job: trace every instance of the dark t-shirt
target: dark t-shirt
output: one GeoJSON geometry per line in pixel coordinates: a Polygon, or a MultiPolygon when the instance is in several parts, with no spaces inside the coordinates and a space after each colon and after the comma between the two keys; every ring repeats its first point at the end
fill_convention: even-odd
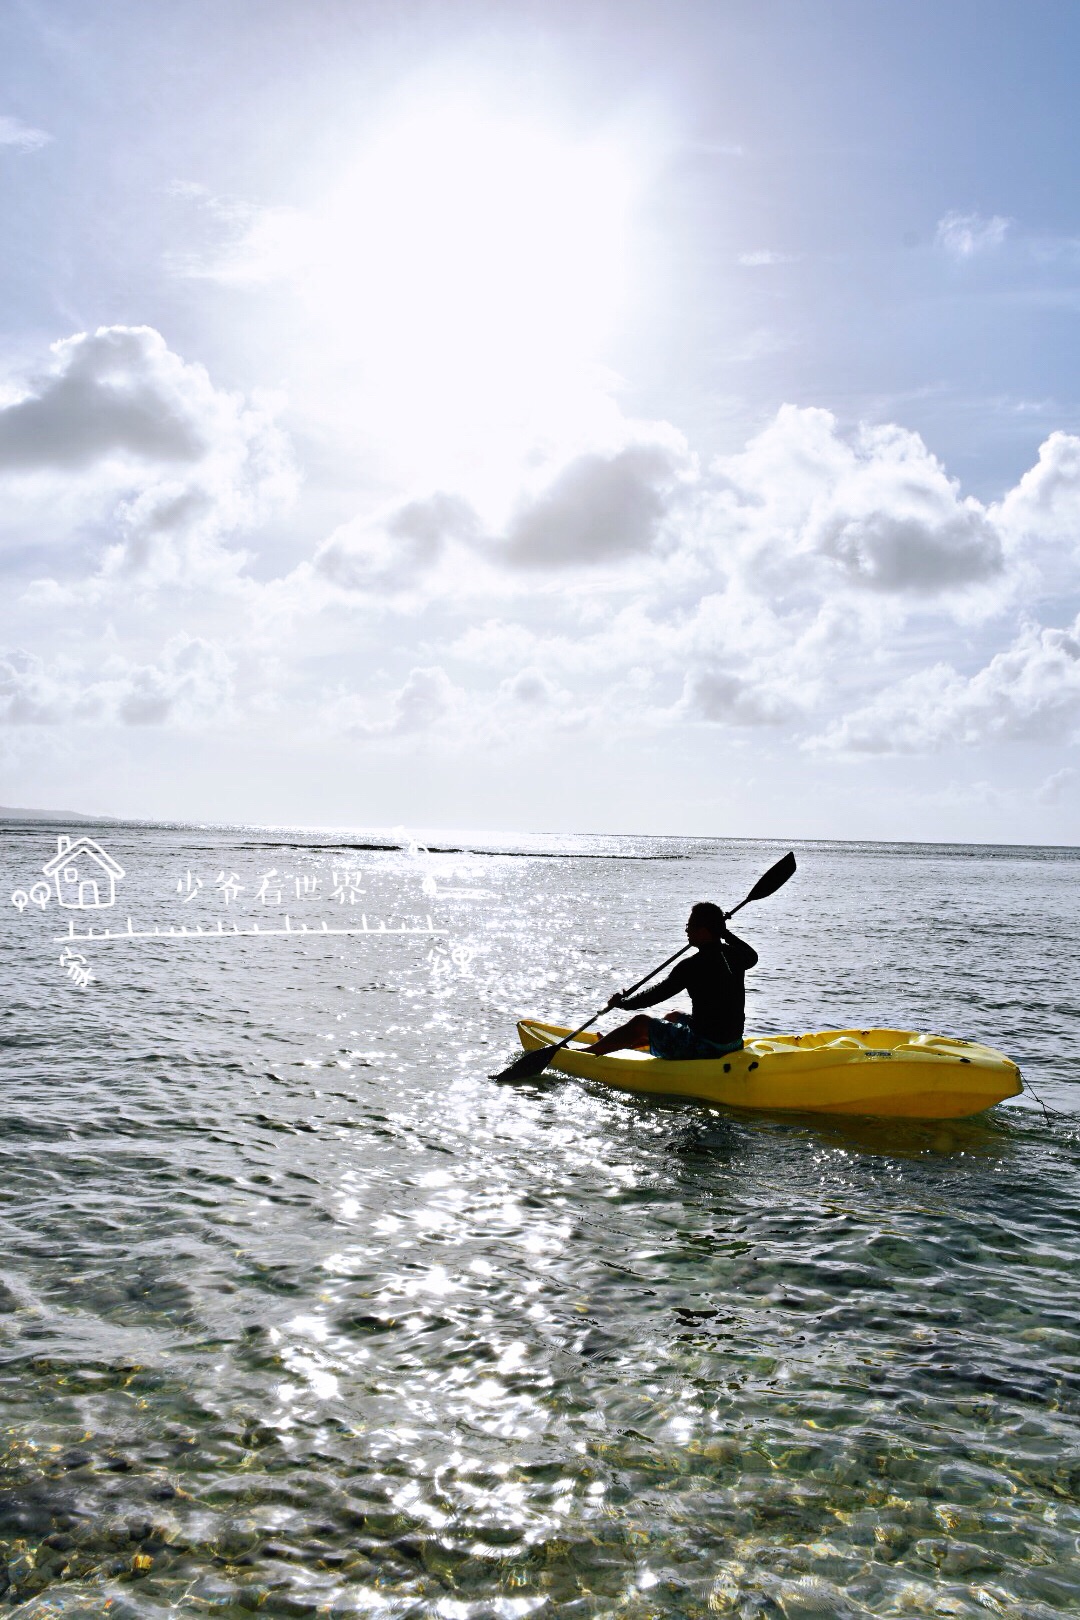
{"type": "Polygon", "coordinates": [[[634,1010],[652,1006],[684,991],[689,994],[693,1010],[690,1022],[694,1031],[710,1041],[724,1045],[740,1040],[744,1033],[745,1005],[744,973],[758,962],[756,950],[729,933],[723,940],[700,948],[676,966],[668,977],[655,986],[625,1000],[622,1006],[634,1010]]]}

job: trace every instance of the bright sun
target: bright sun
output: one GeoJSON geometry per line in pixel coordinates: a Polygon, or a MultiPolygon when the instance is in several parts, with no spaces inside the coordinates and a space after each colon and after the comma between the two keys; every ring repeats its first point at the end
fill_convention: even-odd
{"type": "Polygon", "coordinates": [[[460,101],[410,108],[380,133],[318,211],[308,291],[342,351],[382,392],[388,408],[408,404],[421,415],[452,408],[478,427],[539,408],[570,372],[595,362],[623,303],[626,286],[627,228],[635,174],[627,147],[611,138],[577,144],[535,124],[492,118],[460,101]]]}

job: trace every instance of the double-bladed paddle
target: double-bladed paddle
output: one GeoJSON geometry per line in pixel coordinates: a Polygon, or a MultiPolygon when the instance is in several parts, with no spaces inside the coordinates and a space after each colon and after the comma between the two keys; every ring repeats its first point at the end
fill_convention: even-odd
{"type": "MultiPolygon", "coordinates": [[[[497,1081],[530,1079],[542,1073],[556,1054],[592,1026],[608,1009],[609,1004],[599,1010],[584,1024],[554,1045],[526,1051],[505,1069],[491,1077],[497,1081]]],[[[775,893],[796,872],[796,862],[793,853],[789,852],[773,865],[757,882],[747,896],[725,916],[729,918],[749,903],[763,899],[775,893]]],[[[619,1000],[630,996],[692,948],[688,943],[626,990],[620,993],[619,1000]]]]}

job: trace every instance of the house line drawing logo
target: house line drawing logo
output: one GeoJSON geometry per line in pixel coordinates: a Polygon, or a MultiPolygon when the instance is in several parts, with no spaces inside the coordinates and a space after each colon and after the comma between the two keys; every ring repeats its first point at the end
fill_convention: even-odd
{"type": "Polygon", "coordinates": [[[116,882],[124,877],[124,869],[95,841],[83,835],[74,840],[60,833],[57,839],[57,854],[41,868],[44,875],[53,879],[59,906],[75,909],[98,909],[113,906],[116,898],[116,882]]]}

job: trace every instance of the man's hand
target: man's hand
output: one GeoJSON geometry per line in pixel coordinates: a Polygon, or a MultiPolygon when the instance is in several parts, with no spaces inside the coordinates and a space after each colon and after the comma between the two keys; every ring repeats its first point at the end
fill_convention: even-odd
{"type": "Polygon", "coordinates": [[[615,992],[609,999],[608,1003],[606,1004],[605,1011],[613,1010],[617,1009],[624,1010],[624,1000],[622,992],[615,992]]]}

